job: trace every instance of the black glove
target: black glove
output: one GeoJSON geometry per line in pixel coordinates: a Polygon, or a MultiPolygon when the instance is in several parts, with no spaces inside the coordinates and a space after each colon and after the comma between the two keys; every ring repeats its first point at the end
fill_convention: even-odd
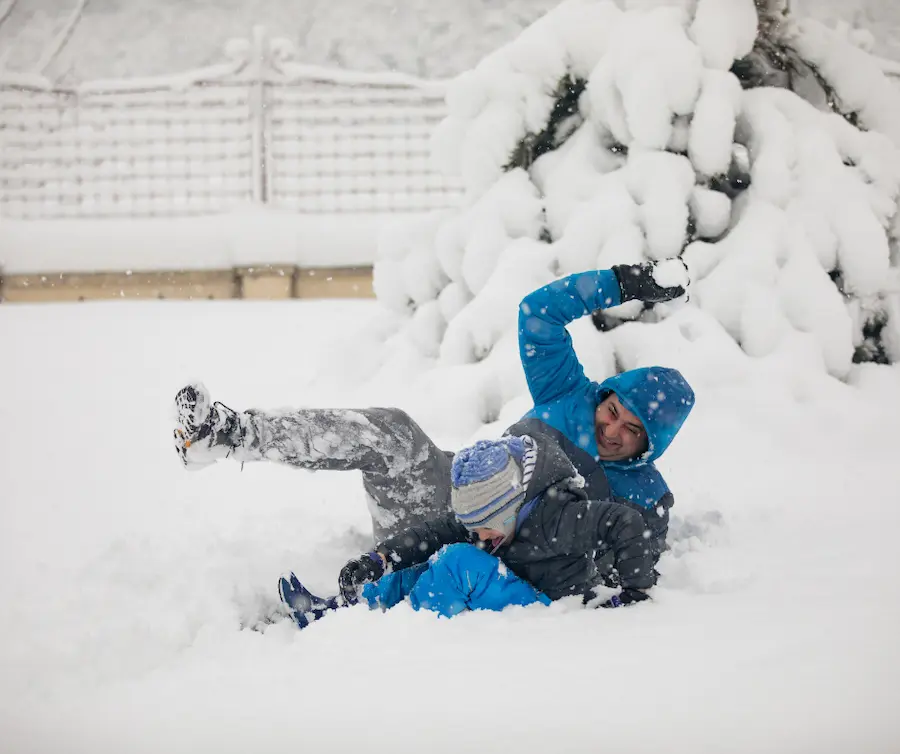
{"type": "Polygon", "coordinates": [[[608,600],[600,605],[601,608],[614,608],[627,606],[650,599],[649,595],[637,589],[625,588],[618,595],[614,595],[608,600]]]}
{"type": "Polygon", "coordinates": [[[633,300],[638,300],[648,303],[660,303],[672,300],[685,294],[685,290],[682,286],[662,287],[654,280],[653,273],[657,263],[646,262],[641,264],[631,265],[617,265],[612,267],[620,287],[622,303],[633,300]]]}
{"type": "Polygon", "coordinates": [[[357,559],[349,561],[340,571],[338,579],[340,594],[347,603],[354,603],[358,600],[360,587],[365,584],[375,582],[383,576],[386,570],[383,559],[378,553],[372,552],[364,555],[357,559]]]}

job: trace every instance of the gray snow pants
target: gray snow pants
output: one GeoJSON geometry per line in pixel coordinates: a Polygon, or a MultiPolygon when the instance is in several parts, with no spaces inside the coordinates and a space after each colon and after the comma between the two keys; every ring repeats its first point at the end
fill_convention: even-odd
{"type": "Polygon", "coordinates": [[[398,533],[409,526],[445,513],[449,510],[451,453],[440,450],[408,414],[397,408],[335,409],[309,408],[277,412],[251,410],[244,413],[246,428],[243,446],[234,456],[240,461],[269,460],[308,470],[361,470],[376,542],[398,533]]]}

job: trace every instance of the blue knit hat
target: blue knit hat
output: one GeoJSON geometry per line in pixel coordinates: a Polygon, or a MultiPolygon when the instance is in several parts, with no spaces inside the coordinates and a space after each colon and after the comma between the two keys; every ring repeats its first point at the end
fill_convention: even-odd
{"type": "Polygon", "coordinates": [[[506,437],[496,441],[480,441],[456,454],[451,469],[451,506],[458,520],[469,530],[484,528],[502,532],[506,541],[514,535],[517,515],[526,498],[526,490],[534,468],[536,457],[536,446],[531,437],[506,437]]]}

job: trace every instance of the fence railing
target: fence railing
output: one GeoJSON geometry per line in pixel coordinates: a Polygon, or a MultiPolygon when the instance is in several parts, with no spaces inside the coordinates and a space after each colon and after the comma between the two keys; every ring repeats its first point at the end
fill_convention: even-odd
{"type": "Polygon", "coordinates": [[[5,74],[0,81],[0,216],[19,218],[184,216],[222,212],[255,200],[300,213],[414,212],[454,205],[461,194],[460,186],[442,176],[429,163],[429,135],[445,113],[443,83],[390,74],[357,74],[300,65],[291,61],[289,42],[269,39],[259,28],[251,39],[229,42],[226,62],[181,75],[153,79],[95,82],[70,89],[56,88],[40,77],[5,74]]]}

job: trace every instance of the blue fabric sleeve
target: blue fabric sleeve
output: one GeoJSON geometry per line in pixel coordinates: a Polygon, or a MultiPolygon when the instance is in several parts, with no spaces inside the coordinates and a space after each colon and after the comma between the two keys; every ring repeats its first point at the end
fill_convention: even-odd
{"type": "Polygon", "coordinates": [[[472,544],[455,544],[443,548],[429,563],[428,569],[418,578],[409,595],[411,605],[415,610],[426,609],[447,617],[452,617],[466,610],[486,610],[499,611],[512,605],[550,604],[550,599],[531,585],[514,574],[497,558],[472,544]]]}
{"type": "Polygon", "coordinates": [[[519,309],[518,330],[520,356],[531,395],[536,405],[544,404],[574,390],[588,381],[574,350],[571,337],[566,329],[566,325],[595,310],[607,308],[621,304],[621,294],[615,273],[611,270],[598,270],[574,274],[551,283],[531,293],[523,299],[519,309]]]}
{"type": "Polygon", "coordinates": [[[376,582],[365,584],[362,595],[370,608],[390,609],[400,602],[409,595],[419,578],[428,568],[430,564],[426,562],[386,574],[376,582]]]}

